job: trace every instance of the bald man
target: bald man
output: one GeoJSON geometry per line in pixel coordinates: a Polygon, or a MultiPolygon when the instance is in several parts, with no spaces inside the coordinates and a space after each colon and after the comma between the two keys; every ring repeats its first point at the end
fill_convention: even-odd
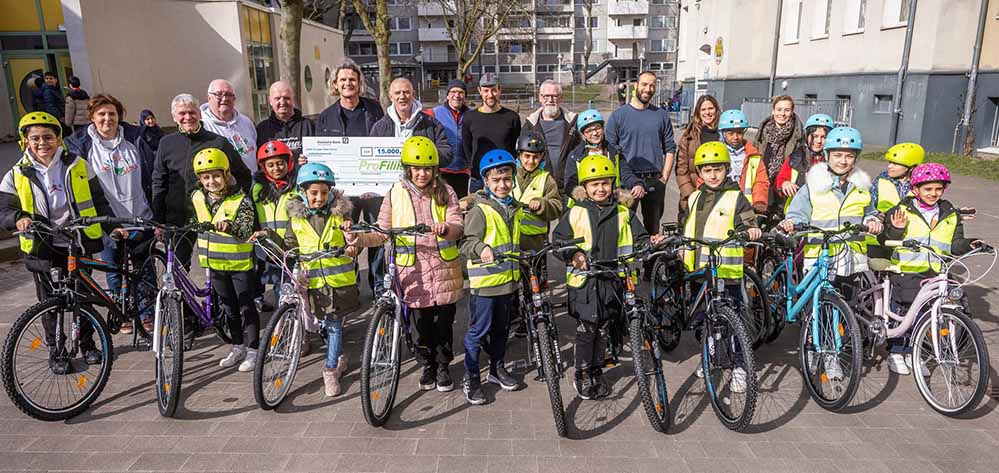
{"type": "Polygon", "coordinates": [[[202,123],[206,129],[226,138],[234,147],[251,173],[257,170],[256,160],[257,138],[257,133],[252,121],[236,109],[236,102],[237,96],[231,83],[223,79],[215,79],[208,86],[208,103],[201,105],[202,123]]]}
{"type": "Polygon", "coordinates": [[[285,81],[277,81],[270,86],[268,94],[268,101],[271,108],[271,115],[256,125],[256,131],[257,135],[256,144],[258,148],[268,141],[275,140],[284,142],[292,152],[296,160],[300,156],[302,147],[302,137],[314,135],[315,125],[312,121],[302,116],[300,109],[296,108],[295,98],[289,83],[285,81]]]}
{"type": "Polygon", "coordinates": [[[378,120],[371,129],[370,136],[393,137],[408,138],[414,136],[424,136],[434,142],[437,147],[440,158],[440,167],[446,167],[451,161],[452,151],[444,127],[436,118],[423,112],[422,105],[416,98],[412,83],[407,78],[396,78],[390,85],[389,94],[392,104],[387,108],[385,116],[378,120]]]}

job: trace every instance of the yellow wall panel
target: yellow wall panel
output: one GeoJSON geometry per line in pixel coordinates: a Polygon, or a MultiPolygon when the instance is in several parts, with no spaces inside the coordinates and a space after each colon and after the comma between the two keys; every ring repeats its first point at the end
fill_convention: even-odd
{"type": "MultiPolygon", "coordinates": [[[[45,23],[45,27],[47,31],[58,31],[58,26],[64,23],[64,20],[62,8],[60,0],[41,0],[42,12],[45,23]]],[[[25,3],[28,1],[21,0],[25,3]]]]}
{"type": "MultiPolygon", "coordinates": [[[[0,19],[0,32],[27,31],[39,31],[40,29],[36,6],[34,0],[0,0],[0,19]]],[[[62,18],[60,6],[60,11],[59,18],[62,18]]]]}

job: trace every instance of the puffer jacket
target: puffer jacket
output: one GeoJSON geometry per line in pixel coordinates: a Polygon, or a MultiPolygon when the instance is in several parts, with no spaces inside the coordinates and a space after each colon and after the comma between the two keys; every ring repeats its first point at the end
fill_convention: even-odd
{"type": "MultiPolygon", "coordinates": [[[[461,265],[461,257],[447,262],[441,258],[435,236],[416,237],[416,260],[413,266],[406,267],[398,266],[399,278],[405,302],[410,308],[424,308],[457,303],[464,294],[464,281],[461,265]]],[[[446,207],[446,221],[448,228],[444,236],[446,240],[455,242],[462,236],[464,227],[461,213],[458,206],[458,199],[454,190],[442,181],[438,184],[446,186],[449,198],[446,207]]],[[[432,200],[430,196],[422,192],[406,180],[402,180],[395,185],[406,186],[414,206],[416,223],[432,224],[431,204],[432,200]]],[[[378,225],[384,228],[392,228],[392,203],[387,194],[378,213],[378,225]]],[[[375,233],[357,234],[357,245],[363,247],[381,246],[388,237],[375,233]]]]}
{"type": "Polygon", "coordinates": [[[677,152],[675,164],[675,169],[676,181],[679,188],[680,196],[680,204],[682,208],[686,208],[688,197],[695,191],[698,184],[698,178],[696,168],[694,164],[695,153],[702,143],[701,133],[703,129],[691,122],[684,131],[677,143],[677,152]]]}

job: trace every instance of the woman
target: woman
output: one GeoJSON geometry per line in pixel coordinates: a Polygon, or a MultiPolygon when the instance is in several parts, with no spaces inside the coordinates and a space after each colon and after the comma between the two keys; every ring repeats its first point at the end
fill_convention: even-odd
{"type": "Polygon", "coordinates": [[[695,152],[702,143],[713,141],[719,141],[719,134],[717,128],[720,109],[717,101],[712,95],[703,95],[696,101],[691,120],[682,134],[677,144],[676,176],[680,194],[680,214],[686,213],[688,197],[696,190],[697,176],[694,160],[695,152]]]}
{"type": "Polygon", "coordinates": [[[142,140],[146,142],[154,154],[158,149],[160,139],[164,136],[163,130],[159,127],[157,119],[151,110],[146,109],[141,112],[140,117],[139,133],[142,140]]]}
{"type": "Polygon", "coordinates": [[[777,203],[776,194],[778,187],[775,182],[777,176],[783,164],[796,149],[801,146],[807,146],[804,139],[804,133],[801,121],[794,111],[793,99],[785,94],[772,99],[772,115],[764,120],[760,125],[755,144],[757,149],[763,153],[764,162],[771,185],[770,204],[777,203]]]}

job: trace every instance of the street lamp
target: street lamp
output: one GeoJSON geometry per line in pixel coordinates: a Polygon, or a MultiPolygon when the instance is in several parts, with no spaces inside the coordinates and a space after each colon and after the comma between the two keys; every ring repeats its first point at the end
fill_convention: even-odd
{"type": "Polygon", "coordinates": [[[557,61],[558,61],[556,73],[556,80],[561,86],[561,79],[560,81],[562,66],[563,56],[560,52],[557,56],[557,61]]]}
{"type": "Polygon", "coordinates": [[[639,74],[644,71],[644,61],[645,59],[644,52],[639,55],[640,65],[639,70],[639,74]]]}
{"type": "Polygon", "coordinates": [[[422,93],[422,83],[426,80],[425,75],[425,71],[423,62],[424,60],[424,50],[421,46],[417,53],[414,57],[414,60],[419,64],[420,68],[419,84],[417,93],[420,94],[422,93]]]}

